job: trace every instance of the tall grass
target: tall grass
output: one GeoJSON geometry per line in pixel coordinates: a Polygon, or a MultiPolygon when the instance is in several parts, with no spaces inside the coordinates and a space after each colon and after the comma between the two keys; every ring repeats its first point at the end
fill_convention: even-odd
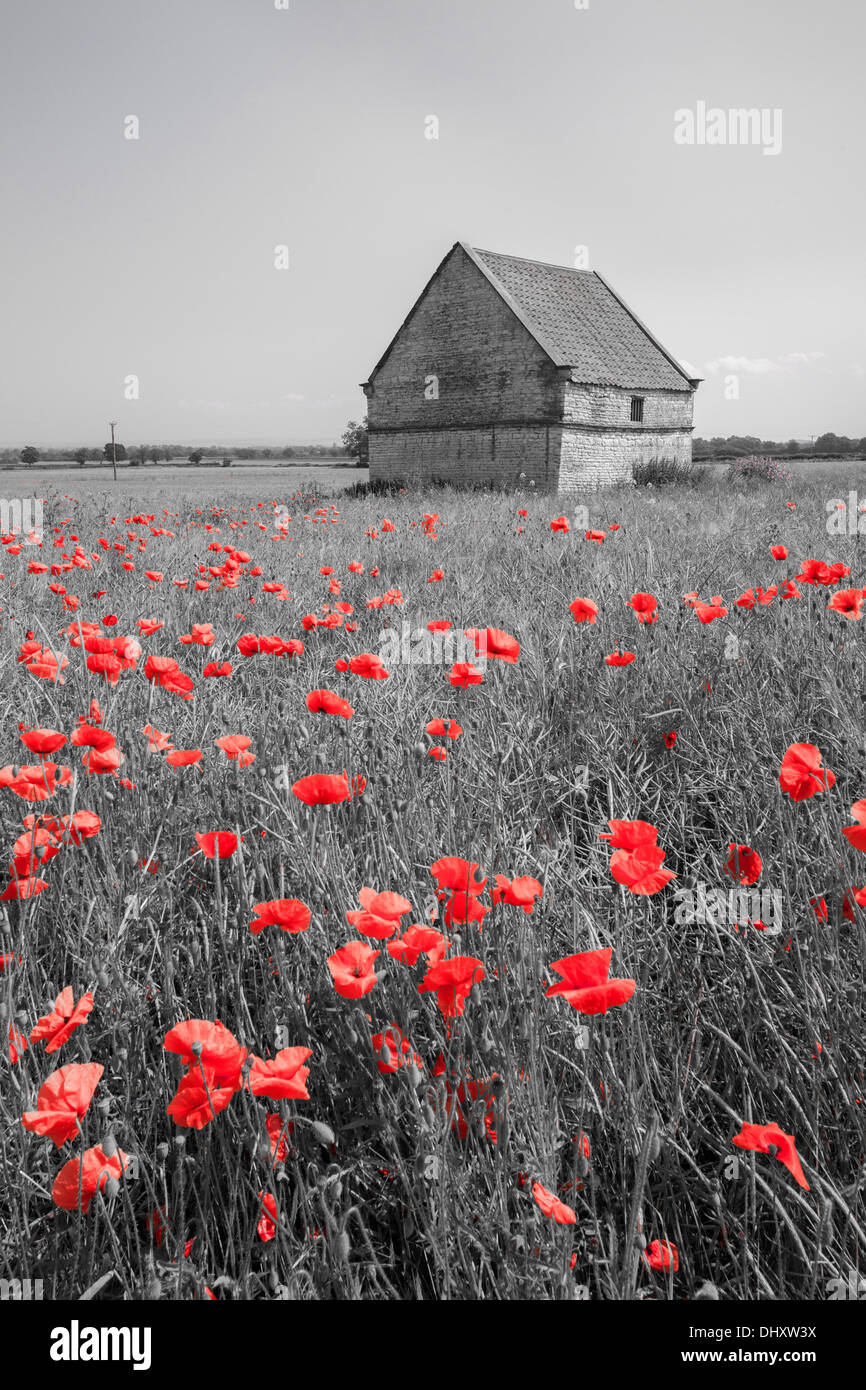
{"type": "Polygon", "coordinates": [[[33,762],[18,740],[19,722],[70,732],[96,696],[135,788],[83,772],[75,748],[56,756],[78,770],[72,787],[33,807],[0,790],[8,856],[25,813],[90,808],[101,816],[102,832],[44,865],[49,889],[26,902],[3,902],[3,950],[15,958],[0,978],[3,1019],[27,1032],[64,986],[95,993],[95,1011],[53,1058],[36,1042],[0,1078],[0,1221],[4,1277],[44,1278],[46,1297],[206,1298],[561,1299],[821,1298],[858,1263],[862,1247],[863,915],[842,916],[843,896],[865,876],[862,858],[839,833],[863,787],[863,652],[860,625],[826,611],[826,588],[747,612],[732,603],[741,590],[795,575],[802,558],[844,559],[863,582],[857,541],[827,537],[822,492],[804,482],[739,499],[726,489],[600,492],[590,500],[592,528],[619,524],[602,545],[550,531],[552,499],[435,493],[339,499],[339,523],[315,521],[312,499],[289,501],[291,540],[271,540],[273,509],[242,491],[212,509],[189,494],[168,500],[170,538],[123,520],[155,500],[126,501],[114,527],[110,498],[53,499],[45,521],[99,554],[97,537],[147,536],[133,573],[120,568],[120,551],[61,576],[85,620],[117,614],[116,633],[136,634],[138,617],[165,619],[143,651],[175,656],[196,681],[191,702],[147,685],[140,667],[107,688],[56,633],[73,619],[44,576],[25,572],[33,550],[6,557],[0,657],[5,702],[0,763],[33,762]],[[363,885],[404,893],[423,922],[436,902],[430,864],[446,854],[477,861],[487,875],[535,875],[545,889],[532,914],[499,904],[476,926],[454,928],[454,952],[480,957],[487,972],[448,1034],[433,995],[417,993],[425,963],[410,969],[381,952],[377,987],[357,1002],[336,995],[326,957],[355,934],[345,921],[363,885]],[[269,1056],[284,1044],[311,1047],[309,1101],[261,1103],[243,1091],[201,1132],[179,1129],[165,1113],[181,1071],[161,1041],[184,1018],[220,1019],[250,1051],[269,1056]],[[489,661],[482,686],[455,690],[441,664],[396,664],[380,683],[335,672],[337,657],[377,649],[383,627],[447,617],[458,627],[501,627],[522,644],[517,666],[489,661]],[[785,909],[780,935],[728,923],[678,924],[675,891],[701,882],[721,888],[729,842],[752,845],[785,909]],[[19,1123],[55,1066],[92,1059],[106,1068],[78,1139],[58,1152],[19,1123]],[[554,959],[609,944],[615,973],[638,981],[629,1003],[588,1021],[545,993],[554,959]],[[677,878],[657,896],[638,898],[612,882],[603,832],[610,817],[651,820],[677,878]],[[61,1164],[88,1145],[115,1143],[137,1158],[137,1175],[97,1194],[87,1216],[56,1209],[50,1191],[61,1164]],[[782,794],[777,773],[786,747],[813,741],[838,779],[832,791],[797,805],[782,794]],[[795,1138],[811,1189],[798,1188],[780,1162],[730,1145],[742,1123],[776,1121],[795,1138]],[[212,541],[244,547],[264,574],[201,593],[170,584],[224,558],[206,548],[212,541]],[[344,805],[305,809],[289,789],[297,777],[343,770],[368,777],[365,795],[344,805]],[[306,934],[251,933],[252,902],[300,897],[314,913],[306,934]],[[33,678],[15,658],[27,631],[71,657],[62,686],[33,678]],[[301,617],[334,600],[318,569],[332,565],[360,630],[301,630],[301,617]],[[426,1063],[382,1076],[369,1037],[395,1023],[426,1063]],[[240,657],[234,644],[243,630],[304,638],[303,657],[240,657]],[[200,765],[175,770],[147,748],[146,721],[205,754],[200,765]],[[243,851],[218,865],[194,855],[196,830],[237,830],[243,851]],[[323,686],[344,694],[357,709],[352,721],[308,714],[305,694],[323,686]],[[425,723],[455,717],[465,730],[440,764],[428,755],[425,723]],[[464,1139],[435,1064],[441,1053],[447,1077],[484,1082],[476,1103],[464,1092],[464,1139]],[[730,615],[704,627],[681,599],[687,591],[723,595],[730,615]],[[212,741],[227,732],[251,735],[256,763],[234,770],[212,741]],[[575,1209],[575,1226],[551,1223],[531,1198],[537,1180],[575,1209]],[[270,1109],[292,1124],[285,1161],[273,1164],[263,1118],[270,1109]],[[641,1253],[656,1238],[678,1246],[679,1272],[653,1272],[641,1253]],[[662,619],[644,630],[626,603],[636,589],[656,594],[662,619]],[[218,642],[207,650],[177,642],[197,622],[212,621],[218,642]],[[579,594],[599,604],[598,625],[575,625],[567,606],[579,594]],[[259,1238],[260,1190],[277,1199],[275,1239],[259,1238]],[[367,611],[365,600],[398,585],[405,604],[367,611]],[[616,670],[602,660],[618,644],[637,653],[635,664],[616,670]],[[233,662],[231,678],[201,679],[207,660],[233,662]],[[421,534],[423,512],[440,512],[436,541],[421,534]],[[270,579],[285,583],[291,603],[261,592],[270,579]],[[775,542],[788,545],[786,565],[769,557],[775,542]],[[347,572],[356,558],[379,577],[347,572]],[[161,1243],[147,1217],[161,1208],[161,1243]],[[827,922],[809,905],[824,896],[827,922]],[[144,567],[166,573],[151,587],[144,567]]]}

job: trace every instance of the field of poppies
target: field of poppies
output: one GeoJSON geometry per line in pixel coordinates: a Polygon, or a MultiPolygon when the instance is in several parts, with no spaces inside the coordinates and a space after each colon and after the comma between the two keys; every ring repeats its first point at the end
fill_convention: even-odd
{"type": "Polygon", "coordinates": [[[531,494],[267,495],[242,479],[212,502],[180,482],[174,492],[49,491],[41,530],[0,536],[0,665],[3,699],[0,798],[6,866],[0,909],[0,1008],[8,1046],[0,1074],[0,1276],[43,1283],[44,1298],[203,1300],[352,1299],[826,1300],[858,1296],[866,1228],[862,1195],[866,768],[863,558],[849,480],[737,485],[717,477],[702,486],[604,491],[574,501],[531,494]]]}

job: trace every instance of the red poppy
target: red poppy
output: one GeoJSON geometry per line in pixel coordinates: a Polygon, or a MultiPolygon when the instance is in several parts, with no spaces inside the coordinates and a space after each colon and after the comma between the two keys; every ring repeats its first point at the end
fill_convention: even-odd
{"type": "Polygon", "coordinates": [[[250,737],[238,734],[220,737],[214,740],[215,745],[225,752],[229,761],[237,761],[239,767],[245,767],[255,761],[256,755],[247,751],[251,745],[252,741],[250,737]]]}
{"type": "Polygon", "coordinates": [[[718,618],[727,616],[728,610],[719,603],[714,602],[708,603],[698,601],[693,603],[693,608],[699,620],[703,624],[711,623],[718,618]]]}
{"type": "Polygon", "coordinates": [[[60,1068],[49,1075],[38,1092],[36,1110],[23,1113],[22,1124],[28,1131],[50,1138],[58,1149],[66,1140],[74,1137],[78,1131],[78,1121],[86,1114],[97,1085],[104,1071],[102,1065],[95,1063],[81,1064],[73,1063],[60,1068]]]}
{"type": "Polygon", "coordinates": [[[494,905],[501,902],[522,907],[527,916],[532,913],[535,899],[541,897],[543,891],[542,886],[536,879],[528,876],[519,876],[512,880],[502,875],[496,875],[496,886],[491,891],[491,898],[494,905]]]}
{"type": "Polygon", "coordinates": [[[129,1163],[129,1156],[119,1148],[111,1155],[106,1154],[101,1146],[97,1145],[85,1151],[80,1157],[69,1160],[58,1173],[52,1188],[52,1199],[59,1208],[70,1211],[79,1210],[86,1215],[92,1200],[98,1190],[103,1191],[109,1178],[119,1180],[129,1163]]]}
{"type": "Polygon", "coordinates": [[[787,548],[783,544],[778,544],[770,547],[773,558],[778,561],[781,561],[787,558],[788,554],[787,548]]]}
{"type": "Polygon", "coordinates": [[[238,839],[235,833],[229,832],[213,832],[195,833],[195,840],[206,859],[224,859],[232,856],[238,848],[238,839]]]}
{"type": "Polygon", "coordinates": [[[863,605],[866,600],[866,591],[854,588],[839,590],[833,595],[827,608],[840,613],[848,620],[857,620],[861,618],[863,605]]]}
{"type": "Polygon", "coordinates": [[[843,827],[842,833],[853,847],[862,851],[866,851],[866,800],[858,800],[851,806],[851,816],[858,823],[850,827],[843,827]]]}
{"type": "Polygon", "coordinates": [[[305,1083],[311,1069],[302,1064],[312,1055],[312,1049],[297,1046],[280,1050],[273,1059],[265,1060],[254,1056],[247,1080],[247,1086],[253,1095],[278,1100],[305,1100],[310,1098],[305,1083]]]}
{"type": "Polygon", "coordinates": [[[312,713],[324,712],[328,714],[340,716],[347,719],[352,718],[355,712],[354,708],[344,699],[332,691],[325,689],[311,691],[306,698],[307,709],[312,713]]]}
{"type": "Polygon", "coordinates": [[[630,604],[640,623],[650,625],[658,621],[658,601],[651,593],[637,592],[632,595],[630,604]]]}
{"type": "Polygon", "coordinates": [[[725,870],[728,875],[741,884],[748,885],[754,884],[760,876],[762,869],[762,862],[759,855],[747,846],[732,843],[728,845],[729,857],[726,863],[725,870]]]}
{"type": "Polygon", "coordinates": [[[597,606],[591,599],[576,597],[568,607],[576,624],[586,622],[594,626],[599,611],[597,606]]]}
{"type": "Polygon", "coordinates": [[[258,1236],[263,1242],[267,1242],[275,1238],[276,1232],[276,1226],[279,1220],[275,1196],[260,1189],[258,1195],[261,1200],[262,1208],[256,1227],[258,1236]]]}
{"type": "Polygon", "coordinates": [[[431,927],[420,924],[412,923],[397,941],[389,941],[387,947],[388,954],[409,966],[414,966],[421,954],[426,955],[431,964],[443,958],[448,948],[448,940],[443,934],[431,927]]]}
{"type": "Polygon", "coordinates": [[[193,694],[194,686],[192,679],[182,672],[176,661],[172,658],[150,655],[147,659],[144,669],[144,673],[147,679],[172,693],[176,693],[187,699],[191,699],[193,694]]]}
{"type": "Polygon", "coordinates": [[[539,1182],[534,1182],[532,1188],[532,1196],[545,1216],[549,1217],[559,1224],[570,1225],[576,1224],[576,1215],[574,1210],[569,1206],[565,1204],[539,1182]]]}
{"type": "Polygon", "coordinates": [[[608,821],[610,833],[600,832],[598,837],[609,841],[611,849],[620,849],[633,850],[642,846],[656,844],[658,831],[652,824],[641,820],[632,821],[612,819],[608,821]]]}
{"type": "Polygon", "coordinates": [[[472,685],[477,685],[483,682],[483,673],[476,668],[471,662],[458,662],[453,665],[449,674],[448,679],[453,686],[464,689],[472,685]]]}
{"type": "Polygon", "coordinates": [[[653,895],[661,890],[675,875],[672,871],[662,868],[662,863],[665,858],[665,851],[656,845],[644,844],[632,850],[619,849],[613,854],[610,861],[610,870],[614,879],[637,895],[653,895]]]}
{"type": "Polygon", "coordinates": [[[359,998],[371,991],[377,982],[377,977],[373,967],[380,952],[371,950],[363,941],[350,941],[328,958],[328,965],[337,993],[346,998],[359,998]]]}
{"type": "Polygon", "coordinates": [[[547,997],[563,996],[579,1013],[590,1015],[603,1014],[613,1007],[621,1005],[632,997],[636,988],[636,980],[628,978],[608,978],[612,954],[612,947],[581,953],[553,962],[550,968],[562,977],[561,981],[549,987],[546,992],[547,997]]]}
{"type": "Polygon", "coordinates": [[[464,924],[470,922],[482,922],[484,917],[491,909],[479,901],[477,895],[460,892],[455,892],[448,897],[443,910],[443,921],[449,928],[457,924],[464,924]]]}
{"type": "Polygon", "coordinates": [[[220,1078],[232,1078],[239,1073],[247,1054],[232,1033],[218,1021],[192,1019],[177,1024],[166,1034],[163,1045],[165,1050],[180,1055],[189,1066],[203,1065],[220,1078]]]}
{"type": "Polygon", "coordinates": [[[271,900],[253,905],[253,910],[256,915],[256,920],[250,923],[251,934],[258,934],[267,926],[276,925],[283,931],[295,935],[307,930],[311,920],[310,908],[298,898],[271,900]]]}
{"type": "Polygon", "coordinates": [[[56,752],[66,744],[67,740],[64,734],[54,730],[38,728],[21,733],[21,739],[30,752],[42,756],[56,752]]]}
{"type": "Polygon", "coordinates": [[[813,559],[805,559],[802,564],[801,573],[795,577],[797,582],[827,586],[834,581],[829,567],[823,562],[813,559]]]}
{"type": "Polygon", "coordinates": [[[679,1270],[679,1258],[677,1248],[672,1242],[653,1240],[643,1253],[643,1257],[649,1267],[654,1270],[666,1272],[670,1270],[675,1273],[679,1270]]]}
{"type": "Polygon", "coordinates": [[[635,653],[628,651],[620,653],[618,650],[604,658],[606,664],[619,667],[628,665],[634,662],[636,659],[635,653]]]}
{"type": "Polygon", "coordinates": [[[775,1147],[775,1155],[788,1169],[798,1184],[806,1190],[810,1190],[799,1158],[796,1152],[794,1136],[786,1133],[774,1122],[764,1125],[744,1123],[739,1134],[732,1137],[732,1143],[742,1149],[767,1154],[775,1147]]]}
{"type": "Polygon", "coordinates": [[[566,516],[562,515],[554,519],[550,523],[550,529],[554,532],[568,533],[570,530],[570,525],[566,516]]]}
{"type": "Polygon", "coordinates": [[[510,664],[517,664],[520,652],[520,643],[511,635],[501,630],[489,627],[483,630],[471,629],[465,630],[465,635],[474,641],[476,653],[483,658],[499,659],[510,664]]]}
{"type": "Polygon", "coordinates": [[[17,1029],[14,1023],[10,1023],[8,1032],[9,1044],[9,1055],[11,1064],[16,1065],[28,1047],[27,1037],[17,1029]]]}
{"type": "Polygon", "coordinates": [[[293,1133],[294,1125],[293,1121],[284,1121],[281,1115],[276,1112],[270,1112],[266,1117],[266,1127],[270,1142],[271,1160],[273,1164],[284,1163],[290,1154],[286,1136],[293,1133]]]}
{"type": "Polygon", "coordinates": [[[454,720],[445,720],[436,718],[430,721],[425,727],[426,733],[434,737],[448,737],[454,740],[464,733],[462,727],[454,720]]]}
{"type": "Polygon", "coordinates": [[[93,994],[86,992],[75,1005],[72,986],[68,986],[57,996],[53,1011],[39,1019],[30,1034],[30,1044],[46,1040],[45,1052],[50,1054],[59,1050],[75,1030],[85,1023],[94,1006],[93,994]]]}
{"type": "Polygon", "coordinates": [[[231,664],[227,662],[219,664],[212,661],[204,667],[202,673],[203,677],[213,677],[230,676],[233,672],[233,668],[231,664]]]}
{"type": "Polygon", "coordinates": [[[213,1068],[195,1061],[181,1079],[176,1093],[166,1110],[178,1126],[202,1129],[227,1107],[233,1096],[241,1088],[242,1078],[240,1069],[226,1076],[219,1075],[213,1068]]]}
{"type": "Polygon", "coordinates": [[[352,673],[360,676],[365,679],[370,679],[378,681],[389,678],[389,673],[385,669],[380,658],[373,653],[362,653],[351,658],[348,663],[348,668],[352,673]]]}
{"type": "Polygon", "coordinates": [[[31,802],[40,802],[49,798],[60,788],[69,784],[72,779],[72,772],[69,767],[48,761],[44,761],[38,765],[22,766],[16,775],[10,764],[0,770],[0,788],[6,787],[24,800],[31,802]]]}
{"type": "Polygon", "coordinates": [[[411,1044],[396,1024],[393,1024],[382,1032],[376,1033],[370,1037],[379,1072],[384,1075],[396,1073],[400,1067],[412,1064],[420,1071],[424,1065],[422,1058],[412,1050],[411,1044]]]}
{"type": "Polygon", "coordinates": [[[677,735],[676,731],[670,731],[664,734],[663,739],[666,748],[670,749],[673,748],[677,740],[677,735]]]}
{"type": "Polygon", "coordinates": [[[177,767],[194,765],[201,761],[203,755],[201,749],[197,749],[183,750],[173,749],[166,755],[165,762],[173,767],[177,767]]]}
{"type": "Polygon", "coordinates": [[[817,747],[810,743],[796,743],[789,746],[784,755],[781,766],[779,778],[780,786],[795,802],[800,802],[833,787],[835,783],[835,775],[831,770],[821,768],[821,754],[817,747]]]}
{"type": "Polygon", "coordinates": [[[309,806],[335,804],[350,800],[352,793],[346,772],[339,774],[328,774],[318,773],[302,778],[293,784],[292,791],[297,798],[309,806]]]}
{"type": "Polygon", "coordinates": [[[446,856],[436,861],[430,868],[430,872],[436,879],[440,892],[447,890],[467,892],[474,897],[482,893],[486,884],[486,877],[478,880],[474,877],[476,870],[480,870],[478,864],[455,856],[446,856]]]}
{"type": "Polygon", "coordinates": [[[419,993],[436,992],[438,1006],[445,1019],[458,1017],[463,1014],[466,1001],[474,984],[486,979],[486,972],[481,961],[471,956],[457,956],[441,960],[431,965],[419,987],[419,993]]]}

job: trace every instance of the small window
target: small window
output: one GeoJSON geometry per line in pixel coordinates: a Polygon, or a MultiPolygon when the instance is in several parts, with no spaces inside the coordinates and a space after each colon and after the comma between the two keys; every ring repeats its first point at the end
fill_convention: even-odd
{"type": "Polygon", "coordinates": [[[630,416],[631,422],[638,423],[643,423],[643,418],[644,398],[635,396],[631,398],[631,411],[630,416]]]}

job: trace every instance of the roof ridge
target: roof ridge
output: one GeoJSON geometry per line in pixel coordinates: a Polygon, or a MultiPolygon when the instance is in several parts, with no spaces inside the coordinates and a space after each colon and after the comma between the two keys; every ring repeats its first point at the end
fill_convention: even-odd
{"type": "Polygon", "coordinates": [[[473,246],[472,250],[481,255],[488,255],[519,262],[523,264],[538,265],[547,268],[562,270],[585,275],[599,275],[596,271],[583,269],[558,263],[547,262],[528,257],[511,255],[510,253],[499,252],[473,246]]]}

